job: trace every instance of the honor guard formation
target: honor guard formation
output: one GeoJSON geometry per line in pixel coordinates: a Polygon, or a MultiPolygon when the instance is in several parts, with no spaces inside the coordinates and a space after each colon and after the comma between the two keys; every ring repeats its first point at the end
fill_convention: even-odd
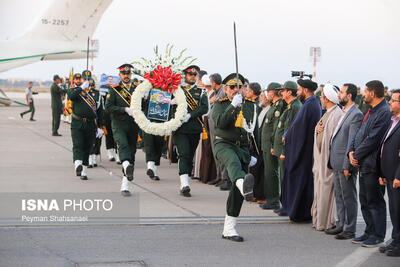
{"type": "MultiPolygon", "coordinates": [[[[349,239],[354,243],[367,247],[380,246],[380,252],[400,257],[400,89],[391,90],[390,95],[380,80],[374,80],[366,83],[363,94],[353,83],[347,83],[339,87],[333,84],[319,85],[300,72],[297,81],[271,82],[264,89],[257,82],[249,82],[241,73],[231,73],[224,80],[219,73],[210,74],[193,64],[183,70],[180,86],[186,99],[187,112],[180,122],[180,126],[169,135],[157,135],[149,133],[139,127],[131,107],[132,96],[142,81],[132,78],[136,69],[128,63],[118,67],[119,82],[113,83],[113,76],[106,77],[107,82],[98,89],[90,71],[74,74],[70,83],[63,84],[59,76],[55,75],[51,86],[52,135],[59,136],[58,130],[63,107],[62,99],[65,92],[69,103],[74,168],[75,174],[83,180],[91,178],[88,169],[99,166],[101,141],[104,134],[108,160],[121,164],[123,176],[120,191],[123,196],[132,195],[131,182],[135,176],[135,158],[137,147],[144,150],[148,177],[156,182],[164,177],[157,170],[162,157],[168,158],[171,163],[178,163],[177,190],[182,197],[191,197],[190,181],[196,180],[229,191],[222,238],[240,242],[244,240],[236,230],[236,222],[244,200],[259,203],[260,210],[273,210],[278,216],[288,216],[291,221],[298,223],[310,222],[315,229],[341,240],[349,239]],[[386,186],[388,192],[390,217],[393,225],[392,242],[381,247],[386,231],[386,206],[384,195],[386,186]],[[358,207],[357,196],[360,200],[361,210],[366,226],[362,236],[355,236],[358,207]],[[356,186],[357,178],[359,183],[358,191],[356,186]]],[[[171,93],[167,119],[173,119],[178,109],[178,98],[171,93]]],[[[142,112],[148,115],[154,96],[147,92],[142,100],[142,112]]],[[[29,110],[20,114],[31,112],[31,121],[34,113],[31,82],[25,92],[29,110]]],[[[160,123],[157,119],[149,118],[149,122],[160,123]]]]}

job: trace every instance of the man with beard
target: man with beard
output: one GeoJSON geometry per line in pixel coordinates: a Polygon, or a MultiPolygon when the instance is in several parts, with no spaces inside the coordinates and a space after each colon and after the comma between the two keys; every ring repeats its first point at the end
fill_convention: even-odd
{"type": "Polygon", "coordinates": [[[338,220],[334,229],[325,230],[325,234],[336,235],[334,238],[344,240],[354,238],[356,229],[358,204],[356,184],[358,169],[351,166],[346,154],[347,149],[360,126],[363,116],[361,112],[356,106],[355,102],[357,94],[357,87],[353,84],[349,83],[343,85],[339,94],[340,105],[342,105],[342,116],[337,125],[331,139],[329,166],[333,169],[334,177],[334,189],[338,220]]]}
{"type": "Polygon", "coordinates": [[[267,97],[270,103],[271,103],[270,108],[266,113],[264,123],[262,127],[261,138],[261,149],[263,153],[264,167],[264,191],[266,199],[266,203],[259,205],[263,209],[280,209],[279,198],[279,193],[280,187],[278,167],[278,157],[270,152],[273,150],[275,133],[279,122],[279,119],[284,110],[284,105],[278,94],[281,84],[273,82],[267,86],[267,97]]]}
{"type": "Polygon", "coordinates": [[[333,187],[333,182],[334,178],[333,171],[328,167],[330,143],[331,137],[342,114],[341,110],[337,105],[339,102],[338,94],[340,90],[337,86],[330,84],[326,84],[321,93],[321,107],[326,111],[315,128],[314,135],[314,162],[313,166],[314,182],[314,198],[311,210],[314,228],[319,231],[331,229],[335,224],[336,218],[336,212],[333,187]]]}
{"type": "MultiPolygon", "coordinates": [[[[274,145],[271,149],[271,155],[275,155],[280,158],[278,163],[279,167],[279,185],[281,188],[280,192],[282,192],[282,182],[284,174],[284,167],[285,155],[283,139],[283,134],[286,132],[293,121],[297,113],[301,109],[302,104],[298,98],[296,97],[297,93],[297,84],[292,81],[286,81],[282,87],[280,91],[282,98],[287,105],[287,106],[282,115],[280,116],[274,138],[274,145]]],[[[287,214],[280,208],[273,211],[281,216],[287,216],[287,214]]]]}
{"type": "Polygon", "coordinates": [[[248,169],[256,164],[257,160],[250,155],[250,141],[254,132],[257,127],[257,108],[255,103],[250,101],[243,101],[243,94],[238,94],[238,90],[244,84],[244,77],[238,73],[239,79],[238,81],[234,72],[225,78],[223,82],[225,85],[225,93],[227,97],[219,99],[214,105],[212,114],[215,125],[216,138],[214,141],[214,149],[216,158],[225,166],[232,184],[228,198],[226,208],[227,210],[222,237],[229,240],[242,243],[243,239],[235,229],[237,217],[238,217],[242,206],[243,200],[250,201],[253,199],[253,193],[254,179],[253,175],[248,173],[248,169]]]}
{"type": "Polygon", "coordinates": [[[197,72],[201,69],[197,66],[191,65],[184,70],[184,82],[181,86],[185,93],[188,106],[188,112],[184,118],[183,123],[173,134],[173,142],[176,146],[178,151],[179,159],[180,194],[185,197],[191,197],[189,182],[189,175],[191,175],[193,167],[193,158],[200,139],[200,135],[202,132],[201,116],[208,112],[208,99],[207,95],[203,90],[198,88],[195,84],[197,72]]]}
{"type": "Polygon", "coordinates": [[[131,95],[135,89],[136,86],[131,79],[133,66],[129,64],[124,64],[119,67],[119,76],[121,80],[119,84],[114,85],[107,96],[106,105],[106,112],[111,113],[111,119],[113,136],[117,146],[120,161],[122,162],[123,177],[121,187],[121,194],[124,196],[130,196],[130,184],[133,179],[134,167],[136,150],[136,146],[138,135],[138,126],[134,120],[132,110],[130,109],[131,95]]]}
{"type": "Polygon", "coordinates": [[[379,185],[377,172],[378,168],[376,160],[379,152],[380,143],[390,125],[391,118],[392,114],[390,113],[388,105],[384,98],[384,87],[381,81],[374,80],[367,83],[364,92],[365,101],[371,106],[364,117],[360,128],[357,132],[350,145],[347,153],[352,166],[358,168],[360,172],[359,185],[359,198],[361,206],[361,210],[366,226],[364,233],[360,236],[353,239],[352,242],[356,244],[362,244],[363,247],[375,247],[381,244],[385,238],[386,230],[386,204],[384,198],[385,187],[379,185]]]}
{"type": "Polygon", "coordinates": [[[92,145],[93,147],[96,129],[97,107],[96,102],[93,97],[89,93],[89,81],[82,82],[82,75],[78,73],[73,76],[74,87],[68,90],[68,97],[72,102],[72,111],[71,132],[73,148],[73,158],[75,167],[76,175],[81,177],[82,180],[87,180],[87,169],[89,156],[92,145]]]}
{"type": "Polygon", "coordinates": [[[304,103],[296,115],[293,121],[284,135],[285,147],[285,153],[284,176],[282,183],[282,194],[281,198],[282,204],[282,211],[287,214],[292,221],[297,222],[304,222],[312,220],[310,211],[313,200],[313,175],[312,171],[313,157],[314,129],[321,116],[321,107],[314,93],[318,86],[315,82],[305,79],[299,79],[297,82],[299,86],[297,91],[297,95],[300,101],[304,103]]]}

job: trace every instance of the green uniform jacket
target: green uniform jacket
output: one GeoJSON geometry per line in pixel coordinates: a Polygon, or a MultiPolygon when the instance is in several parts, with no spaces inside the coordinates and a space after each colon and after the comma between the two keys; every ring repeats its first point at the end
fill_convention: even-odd
{"type": "Polygon", "coordinates": [[[100,94],[99,89],[98,91],[95,87],[94,89],[90,89],[89,94],[95,99],[97,106],[97,126],[98,128],[102,128],[103,124],[104,106],[103,102],[103,98],[100,94]]]}
{"type": "Polygon", "coordinates": [[[371,106],[365,101],[365,97],[363,96],[362,96],[360,105],[359,106],[360,111],[364,114],[366,114],[369,108],[370,110],[371,106]]]}
{"type": "Polygon", "coordinates": [[[51,92],[51,106],[52,110],[54,110],[62,112],[63,108],[63,106],[61,97],[65,94],[66,90],[53,83],[51,86],[50,90],[51,92]]]}
{"type": "Polygon", "coordinates": [[[80,87],[75,87],[77,88],[73,88],[69,89],[67,93],[69,98],[72,102],[72,113],[80,117],[90,119],[94,119],[96,118],[96,114],[88,104],[81,98],[80,93],[82,92],[82,88],[80,87]]]}
{"type": "Polygon", "coordinates": [[[282,141],[282,137],[283,135],[287,130],[294,119],[295,116],[299,109],[301,108],[302,104],[296,97],[293,101],[288,104],[286,109],[281,116],[278,122],[274,138],[274,155],[278,157],[281,155],[284,155],[284,145],[282,141]]]}
{"type": "MultiPolygon", "coordinates": [[[[195,100],[199,106],[195,110],[191,110],[188,105],[187,110],[191,117],[188,122],[182,124],[176,131],[176,133],[187,134],[200,134],[202,131],[202,126],[197,118],[200,117],[208,112],[208,98],[206,93],[201,89],[197,88],[197,86],[193,86],[188,90],[189,92],[195,100]]],[[[176,106],[174,106],[172,113],[174,114],[176,110],[176,106]]]]}
{"type": "MultiPolygon", "coordinates": [[[[216,136],[234,143],[239,142],[244,145],[249,143],[248,135],[245,129],[237,127],[235,127],[235,123],[239,114],[241,109],[242,109],[244,117],[248,123],[253,123],[254,115],[254,108],[256,105],[253,101],[245,100],[241,107],[235,107],[231,104],[231,100],[226,97],[220,99],[214,103],[213,107],[212,116],[215,126],[215,134],[216,136]]],[[[257,141],[257,115],[254,123],[256,123],[254,133],[257,141]]]]}
{"type": "MultiPolygon", "coordinates": [[[[107,113],[111,114],[111,119],[113,120],[126,121],[130,121],[134,122],[134,119],[125,112],[125,108],[130,106],[129,104],[125,102],[123,98],[116,92],[116,89],[119,93],[121,91],[124,85],[123,85],[121,81],[117,86],[115,86],[109,90],[109,93],[108,93],[106,102],[105,109],[107,113]]],[[[129,91],[131,95],[136,87],[132,81],[129,91]]]]}
{"type": "Polygon", "coordinates": [[[265,116],[264,123],[262,127],[261,136],[261,150],[269,153],[270,149],[274,147],[274,139],[276,130],[279,122],[279,118],[280,118],[284,111],[284,107],[283,100],[279,99],[274,103],[273,104],[272,103],[270,108],[267,112],[265,116]]]}

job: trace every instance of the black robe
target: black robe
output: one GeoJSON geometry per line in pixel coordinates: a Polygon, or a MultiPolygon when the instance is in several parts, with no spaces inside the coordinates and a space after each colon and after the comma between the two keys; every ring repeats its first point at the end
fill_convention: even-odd
{"type": "Polygon", "coordinates": [[[316,97],[312,96],[306,100],[302,107],[297,113],[293,121],[284,135],[285,137],[285,148],[284,177],[282,183],[281,199],[283,211],[287,213],[292,221],[306,221],[311,220],[311,208],[313,201],[313,175],[312,171],[313,163],[313,154],[314,132],[315,127],[321,117],[321,107],[316,97]]]}

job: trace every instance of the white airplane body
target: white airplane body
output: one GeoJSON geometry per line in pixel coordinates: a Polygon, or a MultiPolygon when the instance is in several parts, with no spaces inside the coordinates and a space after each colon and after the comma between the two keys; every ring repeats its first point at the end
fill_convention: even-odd
{"type": "MultiPolygon", "coordinates": [[[[87,58],[88,41],[92,36],[101,17],[112,1],[113,0],[54,0],[47,10],[38,19],[22,36],[12,40],[0,41],[0,73],[17,67],[43,60],[58,60],[87,58]]],[[[98,49],[98,43],[91,40],[89,43],[89,53],[94,52],[94,56],[98,49]]]]}

